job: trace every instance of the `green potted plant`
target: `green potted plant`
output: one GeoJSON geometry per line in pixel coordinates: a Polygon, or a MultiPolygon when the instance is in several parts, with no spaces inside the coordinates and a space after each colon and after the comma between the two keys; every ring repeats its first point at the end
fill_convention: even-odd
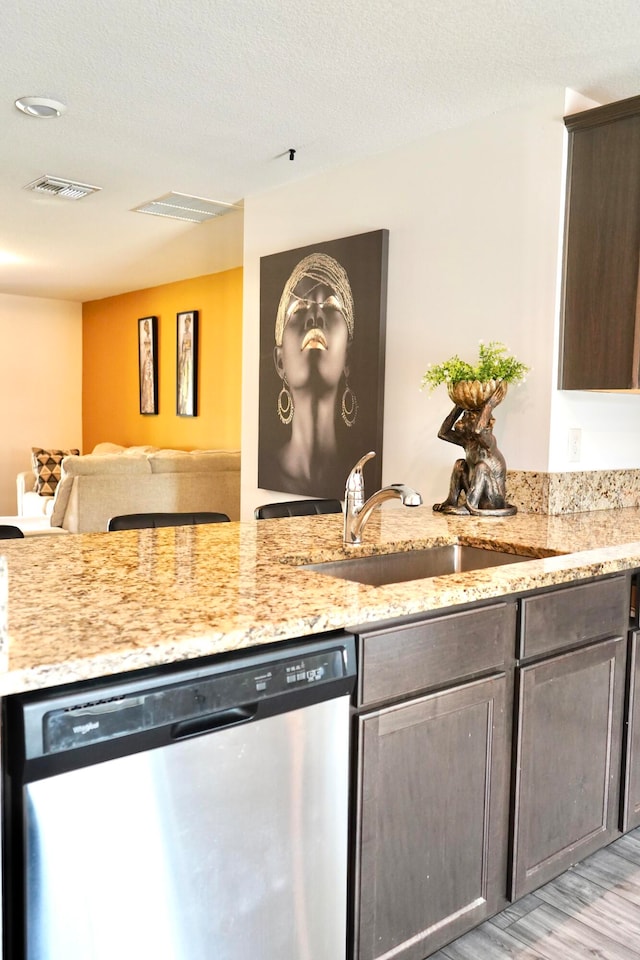
{"type": "Polygon", "coordinates": [[[421,390],[428,387],[431,391],[440,384],[445,384],[451,399],[456,405],[465,409],[479,409],[495,392],[499,384],[503,383],[502,394],[506,393],[506,385],[523,382],[529,369],[526,365],[509,353],[506,346],[498,341],[491,341],[486,344],[480,340],[478,360],[474,365],[462,359],[456,354],[437,365],[429,365],[421,381],[421,390]]]}

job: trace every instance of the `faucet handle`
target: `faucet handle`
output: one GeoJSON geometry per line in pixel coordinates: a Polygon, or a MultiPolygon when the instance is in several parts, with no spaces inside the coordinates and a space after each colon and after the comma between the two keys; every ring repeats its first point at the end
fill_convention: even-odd
{"type": "Polygon", "coordinates": [[[376,454],[375,451],[370,451],[361,457],[352,469],[351,474],[357,472],[361,473],[364,466],[370,459],[374,458],[376,454]]]}
{"type": "Polygon", "coordinates": [[[345,499],[349,498],[349,494],[364,494],[364,480],[362,474],[362,470],[365,464],[376,455],[374,451],[370,451],[359,459],[350,472],[347,478],[345,492],[345,499]]]}

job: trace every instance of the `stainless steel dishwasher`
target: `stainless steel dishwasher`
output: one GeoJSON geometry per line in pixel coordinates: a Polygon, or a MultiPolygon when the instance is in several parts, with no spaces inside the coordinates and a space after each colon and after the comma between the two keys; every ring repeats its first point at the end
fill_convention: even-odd
{"type": "Polygon", "coordinates": [[[318,640],[272,647],[269,654],[237,658],[97,684],[91,682],[42,694],[7,697],[3,714],[5,957],[31,960],[338,960],[345,956],[350,717],[350,697],[355,681],[354,637],[338,632],[318,640]]]}

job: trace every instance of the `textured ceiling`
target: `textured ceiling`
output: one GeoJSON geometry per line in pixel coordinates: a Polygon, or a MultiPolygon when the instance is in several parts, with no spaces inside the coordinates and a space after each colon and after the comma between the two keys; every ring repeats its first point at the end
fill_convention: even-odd
{"type": "Polygon", "coordinates": [[[80,300],[89,300],[240,265],[242,254],[242,214],[235,213],[197,226],[131,212],[133,207],[172,191],[230,202],[394,146],[569,86],[600,103],[640,94],[640,6],[636,0],[457,0],[171,0],[113,0],[96,6],[83,0],[58,0],[53,4],[21,0],[6,0],[0,20],[0,205],[0,292],[80,300]],[[100,192],[78,202],[38,196],[21,188],[45,173],[103,187],[100,192]],[[13,107],[16,97],[31,95],[60,98],[69,108],[59,120],[38,120],[24,116],[13,107]],[[7,252],[22,259],[12,265],[1,262],[7,252]],[[288,147],[298,150],[291,163],[288,147]]]}

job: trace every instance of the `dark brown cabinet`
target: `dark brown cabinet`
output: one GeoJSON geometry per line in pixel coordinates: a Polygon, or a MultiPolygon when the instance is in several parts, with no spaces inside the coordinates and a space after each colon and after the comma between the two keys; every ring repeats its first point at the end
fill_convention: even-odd
{"type": "Polygon", "coordinates": [[[600,107],[565,118],[569,141],[564,253],[562,339],[559,387],[568,390],[627,390],[640,388],[640,310],[638,285],[640,250],[640,96],[600,107]]]}
{"type": "Polygon", "coordinates": [[[619,809],[628,611],[628,582],[623,576],[539,595],[523,600],[523,650],[536,659],[516,669],[517,709],[513,834],[512,898],[517,900],[615,838],[619,832],[619,809]]]}
{"type": "Polygon", "coordinates": [[[533,890],[616,837],[618,829],[618,809],[625,650],[622,637],[567,653],[521,669],[518,726],[518,764],[515,802],[514,864],[512,898],[516,899],[533,890]]]}
{"type": "Polygon", "coordinates": [[[640,632],[634,629],[629,638],[629,684],[625,762],[625,773],[623,787],[622,830],[626,832],[640,825],[640,646],[640,632]]]}
{"type": "Polygon", "coordinates": [[[356,956],[362,960],[370,960],[390,955],[407,960],[420,960],[496,911],[505,891],[507,805],[505,792],[508,782],[504,753],[506,729],[505,703],[506,683],[504,674],[359,718],[362,760],[360,844],[356,956]]]}
{"type": "Polygon", "coordinates": [[[350,959],[365,960],[423,960],[455,938],[614,839],[620,833],[621,781],[625,769],[625,831],[640,822],[640,627],[632,637],[630,686],[626,689],[631,574],[618,574],[412,622],[353,629],[358,637],[359,676],[356,706],[356,765],[354,799],[350,959]],[[626,691],[630,710],[625,765],[623,759],[626,691]]]}
{"type": "Polygon", "coordinates": [[[373,631],[360,637],[363,699],[405,699],[362,711],[358,717],[358,767],[354,893],[354,957],[363,960],[393,956],[395,960],[421,960],[505,905],[508,856],[508,816],[512,699],[512,669],[504,670],[506,661],[513,663],[516,604],[500,604],[390,630],[373,631]],[[438,687],[416,696],[415,688],[438,687]]]}

